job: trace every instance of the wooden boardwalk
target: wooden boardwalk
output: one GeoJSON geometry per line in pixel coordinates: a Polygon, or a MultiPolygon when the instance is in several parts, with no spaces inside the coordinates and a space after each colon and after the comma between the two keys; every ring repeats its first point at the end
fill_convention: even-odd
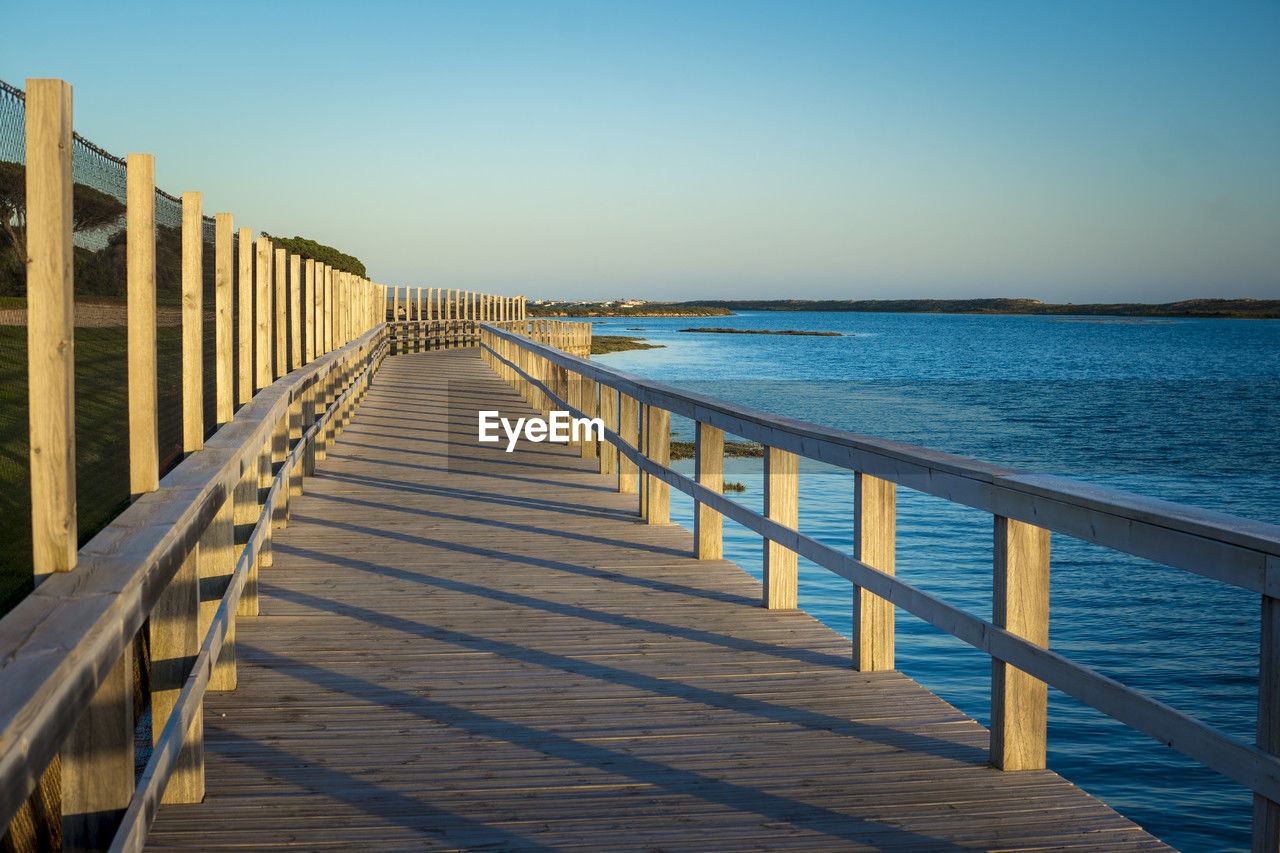
{"type": "Polygon", "coordinates": [[[563,446],[524,445],[513,454],[475,441],[475,409],[529,410],[470,349],[388,358],[355,418],[292,507],[292,522],[275,537],[275,565],[261,571],[261,616],[238,622],[239,690],[206,700],[207,795],[204,804],[162,807],[150,837],[151,847],[198,849],[293,847],[425,850],[1167,850],[1110,809],[1047,770],[1004,774],[987,767],[987,731],[901,674],[852,672],[850,642],[803,613],[759,609],[759,584],[729,561],[694,561],[687,529],[638,522],[635,503],[563,446]]]}

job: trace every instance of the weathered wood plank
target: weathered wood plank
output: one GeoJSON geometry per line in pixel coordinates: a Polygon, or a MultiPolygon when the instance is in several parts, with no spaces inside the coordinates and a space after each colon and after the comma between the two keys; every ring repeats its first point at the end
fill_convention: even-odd
{"type": "MultiPolygon", "coordinates": [[[[896,484],[859,472],[855,476],[855,557],[881,571],[891,575],[895,573],[896,484]]],[[[894,609],[892,603],[855,585],[853,591],[854,664],[859,671],[892,670],[895,664],[894,609]]]]}
{"type": "Polygon", "coordinates": [[[157,417],[156,287],[156,254],[154,156],[147,154],[130,154],[127,158],[127,284],[128,418],[130,490],[134,498],[157,488],[159,476],[157,417]]]}
{"type": "Polygon", "coordinates": [[[72,99],[70,84],[58,79],[28,79],[27,86],[25,141],[27,156],[26,183],[28,243],[27,287],[29,319],[27,332],[29,455],[31,491],[33,571],[37,585],[47,574],[70,571],[76,566],[77,536],[74,369],[72,99]]]}

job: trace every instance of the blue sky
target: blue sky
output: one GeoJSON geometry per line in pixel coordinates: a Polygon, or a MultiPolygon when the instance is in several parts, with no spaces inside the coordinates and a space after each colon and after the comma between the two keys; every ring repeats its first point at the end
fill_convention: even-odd
{"type": "Polygon", "coordinates": [[[759,297],[856,298],[1020,296],[1056,301],[1169,300],[1199,296],[1280,297],[1280,2],[802,2],[572,2],[103,4],[79,1],[7,9],[0,78],[21,87],[26,77],[60,76],[73,84],[77,130],[113,153],[154,152],[161,187],[205,192],[206,211],[231,211],[242,226],[329,242],[360,257],[380,283],[455,286],[539,297],[759,297]]]}

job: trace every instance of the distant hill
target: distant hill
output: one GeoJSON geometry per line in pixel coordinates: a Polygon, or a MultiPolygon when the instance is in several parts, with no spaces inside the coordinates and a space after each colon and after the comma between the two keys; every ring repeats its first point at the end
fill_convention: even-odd
{"type": "Polygon", "coordinates": [[[1055,304],[1032,299],[1004,298],[974,299],[827,300],[697,300],[680,304],[692,307],[724,308],[733,311],[807,311],[895,313],[1014,314],[1022,315],[1158,317],[1247,318],[1280,318],[1280,300],[1234,299],[1195,299],[1169,303],[1123,303],[1055,304]]]}

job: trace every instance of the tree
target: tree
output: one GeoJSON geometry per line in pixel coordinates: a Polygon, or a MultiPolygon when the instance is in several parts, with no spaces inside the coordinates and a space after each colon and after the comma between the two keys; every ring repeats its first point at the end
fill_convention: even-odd
{"type": "Polygon", "coordinates": [[[334,269],[354,274],[362,278],[366,277],[366,267],[359,259],[344,253],[331,246],[321,244],[316,241],[298,236],[291,238],[276,237],[263,232],[273,243],[291,253],[323,263],[334,269]]]}
{"type": "MultiPolygon", "coordinates": [[[[0,227],[7,238],[8,246],[17,250],[19,258],[26,259],[26,196],[25,165],[9,161],[0,161],[0,227]]],[[[73,232],[86,232],[112,225],[125,213],[126,205],[113,196],[83,183],[74,183],[73,188],[73,232]]]]}

